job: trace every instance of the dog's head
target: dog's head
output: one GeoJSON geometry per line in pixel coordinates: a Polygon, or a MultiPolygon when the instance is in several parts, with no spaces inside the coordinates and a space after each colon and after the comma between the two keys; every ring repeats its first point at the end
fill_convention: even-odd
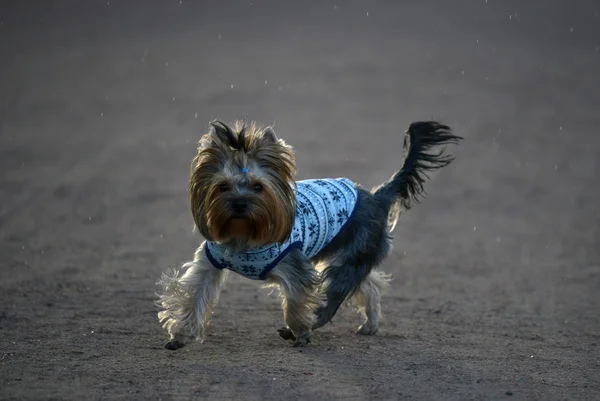
{"type": "Polygon", "coordinates": [[[202,137],[199,143],[198,152],[192,163],[190,182],[190,197],[191,209],[197,229],[208,240],[231,245],[237,248],[253,247],[285,241],[291,233],[296,213],[295,180],[296,167],[294,154],[291,147],[277,137],[273,129],[269,127],[262,129],[252,123],[248,125],[239,121],[229,126],[219,121],[215,121],[210,124],[209,132],[202,137]]]}

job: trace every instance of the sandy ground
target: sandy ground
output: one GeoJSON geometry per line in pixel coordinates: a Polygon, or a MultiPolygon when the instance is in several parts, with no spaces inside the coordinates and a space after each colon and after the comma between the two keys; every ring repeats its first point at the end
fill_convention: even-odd
{"type": "Polygon", "coordinates": [[[0,400],[73,399],[235,399],[591,400],[600,398],[600,162],[600,4],[594,1],[438,0],[400,2],[124,1],[1,2],[0,16],[0,400]],[[212,118],[229,120],[241,117],[272,125],[297,151],[299,178],[347,176],[369,187],[379,184],[401,165],[402,130],[413,120],[433,117],[451,125],[465,140],[453,165],[432,175],[427,200],[403,217],[396,231],[394,252],[382,268],[396,277],[382,304],[385,320],[377,337],[355,336],[360,317],[348,307],[304,349],[291,348],[275,331],[283,324],[279,303],[256,283],[232,275],[217,309],[207,339],[174,353],[163,348],[166,337],[156,318],[155,283],[163,270],[189,260],[200,239],[193,233],[186,192],[187,177],[196,142],[212,118]]]}

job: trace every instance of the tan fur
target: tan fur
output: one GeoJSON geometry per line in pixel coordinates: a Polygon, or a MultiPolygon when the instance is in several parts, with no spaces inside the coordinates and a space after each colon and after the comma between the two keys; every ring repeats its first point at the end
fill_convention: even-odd
{"type": "Polygon", "coordinates": [[[359,328],[357,333],[367,335],[375,334],[378,330],[381,317],[381,311],[380,302],[382,292],[389,286],[389,282],[392,280],[391,276],[381,271],[373,270],[362,284],[360,288],[354,295],[351,301],[358,307],[358,311],[364,316],[365,322],[359,328]]]}
{"type": "Polygon", "coordinates": [[[313,285],[307,287],[299,285],[297,280],[295,267],[291,264],[281,263],[272,270],[267,278],[267,288],[272,287],[278,288],[280,292],[282,307],[286,324],[296,337],[297,345],[306,345],[312,339],[312,327],[315,322],[315,311],[322,301],[315,287],[317,279],[317,273],[310,265],[306,268],[314,272],[314,280],[313,285]]]}
{"type": "Polygon", "coordinates": [[[245,125],[237,120],[230,132],[225,133],[217,123],[213,123],[210,131],[200,139],[198,153],[191,164],[190,189],[190,202],[193,218],[200,233],[207,239],[213,241],[226,242],[237,239],[249,240],[248,244],[256,246],[283,241],[289,237],[295,218],[296,202],[294,193],[296,168],[294,154],[291,148],[282,139],[277,139],[269,128],[261,129],[253,123],[245,125]],[[243,195],[250,202],[250,219],[246,221],[246,227],[240,227],[240,222],[231,223],[231,211],[225,206],[233,197],[242,195],[238,189],[242,183],[250,186],[261,183],[265,191],[260,196],[244,191],[243,195]],[[242,168],[249,170],[245,175],[241,173],[242,168]],[[223,192],[221,188],[227,188],[231,190],[223,192]]]}
{"type": "Polygon", "coordinates": [[[196,252],[193,262],[186,263],[182,267],[163,274],[158,284],[162,286],[162,291],[159,295],[157,303],[161,310],[158,314],[159,321],[168,332],[171,339],[175,339],[184,344],[191,342],[198,338],[202,340],[213,309],[217,302],[222,288],[228,275],[228,271],[216,269],[207,259],[204,250],[205,244],[202,244],[196,252]]]}

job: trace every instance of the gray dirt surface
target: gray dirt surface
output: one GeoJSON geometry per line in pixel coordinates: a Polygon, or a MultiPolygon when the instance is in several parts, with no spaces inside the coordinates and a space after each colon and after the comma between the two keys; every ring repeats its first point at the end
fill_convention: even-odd
{"type": "Polygon", "coordinates": [[[433,0],[399,2],[178,1],[1,1],[0,19],[0,400],[182,399],[347,400],[600,400],[600,136],[600,5],[597,1],[433,0]],[[448,149],[458,157],[453,165],[431,175],[427,199],[403,216],[396,230],[394,251],[382,268],[396,277],[382,302],[385,319],[377,336],[361,338],[353,333],[361,321],[352,308],[346,308],[303,349],[293,348],[276,334],[283,321],[277,299],[254,282],[232,275],[215,313],[207,340],[173,353],[162,348],[167,338],[156,319],[155,284],[162,271],[189,260],[200,239],[193,231],[186,193],[190,159],[210,119],[248,118],[274,127],[297,151],[299,178],[347,176],[371,188],[389,177],[402,163],[402,131],[414,120],[434,118],[448,124],[465,139],[461,146],[448,149]]]}

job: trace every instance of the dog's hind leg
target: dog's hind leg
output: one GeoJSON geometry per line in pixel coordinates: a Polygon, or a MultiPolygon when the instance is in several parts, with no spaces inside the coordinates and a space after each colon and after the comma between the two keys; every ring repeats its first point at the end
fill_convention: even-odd
{"type": "Polygon", "coordinates": [[[357,333],[364,335],[370,335],[375,334],[378,330],[381,317],[381,312],[380,301],[382,292],[387,288],[391,280],[391,276],[383,272],[373,270],[362,283],[359,289],[352,298],[352,302],[357,306],[360,313],[364,316],[365,320],[363,324],[358,328],[357,333]]]}
{"type": "Polygon", "coordinates": [[[198,338],[203,339],[205,329],[208,324],[212,311],[218,300],[219,295],[227,277],[227,270],[221,270],[214,267],[207,258],[202,244],[198,249],[195,255],[194,261],[184,264],[180,270],[175,270],[170,274],[164,274],[158,284],[164,287],[159,295],[158,306],[162,309],[158,314],[159,319],[170,335],[170,340],[165,344],[165,348],[175,350],[182,347],[198,338]]]}
{"type": "Polygon", "coordinates": [[[355,266],[350,264],[341,264],[339,265],[328,265],[322,272],[320,277],[321,281],[319,292],[325,295],[326,299],[326,304],[319,307],[316,312],[317,320],[312,329],[320,328],[330,321],[335,315],[341,305],[354,295],[368,275],[371,267],[364,265],[355,266]]]}
{"type": "Polygon", "coordinates": [[[312,328],[314,321],[315,311],[320,302],[315,289],[317,281],[317,273],[310,261],[298,250],[294,250],[279,263],[267,276],[267,286],[277,286],[280,291],[285,322],[287,326],[279,330],[280,337],[294,341],[294,346],[304,346],[312,340],[312,328]]]}

